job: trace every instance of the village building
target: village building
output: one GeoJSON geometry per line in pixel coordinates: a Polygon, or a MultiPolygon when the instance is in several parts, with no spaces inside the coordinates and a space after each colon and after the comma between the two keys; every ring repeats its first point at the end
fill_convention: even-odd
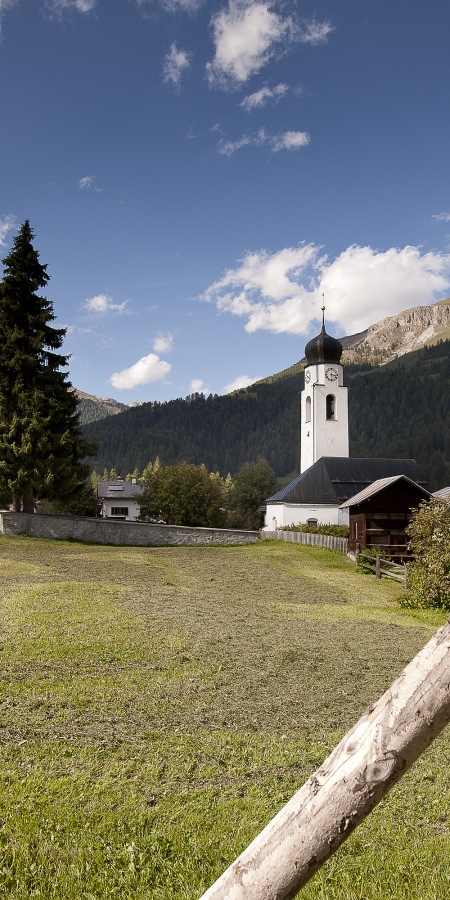
{"type": "Polygon", "coordinates": [[[136,483],[136,477],[130,482],[119,479],[112,481],[99,481],[97,485],[98,510],[98,515],[105,519],[111,519],[131,521],[135,521],[139,514],[139,498],[143,491],[143,487],[136,483]]]}
{"type": "Polygon", "coordinates": [[[411,554],[408,545],[409,540],[406,529],[413,515],[412,510],[417,509],[421,502],[430,499],[431,495],[424,487],[402,474],[395,476],[379,479],[342,504],[341,509],[349,512],[349,549],[352,554],[369,549],[375,550],[381,555],[399,562],[405,561],[411,554]]]}
{"type": "Polygon", "coordinates": [[[327,334],[323,320],[321,332],[306,345],[305,385],[301,395],[301,416],[300,475],[266,501],[265,530],[270,531],[292,525],[311,524],[349,525],[349,507],[346,502],[379,480],[403,475],[422,489],[426,489],[427,482],[413,459],[349,458],[348,399],[348,389],[344,384],[344,371],[340,361],[343,350],[341,342],[327,334]]]}

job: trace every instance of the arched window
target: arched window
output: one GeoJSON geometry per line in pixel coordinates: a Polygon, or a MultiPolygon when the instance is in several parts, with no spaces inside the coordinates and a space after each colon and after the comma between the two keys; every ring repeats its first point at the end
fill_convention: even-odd
{"type": "Polygon", "coordinates": [[[306,423],[311,422],[311,399],[309,396],[306,398],[305,411],[305,421],[306,423]]]}
{"type": "Polygon", "coordinates": [[[334,395],[329,394],[326,398],[326,416],[327,420],[335,420],[335,399],[334,395]]]}

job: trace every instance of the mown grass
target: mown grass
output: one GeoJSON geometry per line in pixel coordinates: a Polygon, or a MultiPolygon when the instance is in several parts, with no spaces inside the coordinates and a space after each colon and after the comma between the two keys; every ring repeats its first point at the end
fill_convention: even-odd
{"type": "MultiPolygon", "coordinates": [[[[0,639],[0,897],[25,898],[195,900],[270,819],[316,767],[371,700],[378,696],[445,618],[441,613],[412,613],[399,607],[400,586],[361,575],[342,556],[320,549],[268,541],[242,548],[109,548],[21,538],[0,539],[1,612],[0,639]]],[[[398,786],[300,894],[306,898],[362,900],[446,900],[450,895],[449,785],[450,737],[445,732],[398,786]]]]}

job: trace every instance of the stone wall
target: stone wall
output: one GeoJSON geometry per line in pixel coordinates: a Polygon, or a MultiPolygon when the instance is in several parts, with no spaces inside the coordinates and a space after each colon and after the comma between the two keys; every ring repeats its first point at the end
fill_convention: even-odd
{"type": "Polygon", "coordinates": [[[257,542],[260,538],[260,533],[256,531],[162,525],[72,516],[64,516],[29,514],[9,512],[0,512],[0,532],[5,535],[15,535],[24,534],[34,537],[58,539],[74,539],[88,543],[140,546],[193,545],[211,544],[218,545],[235,545],[257,542]]]}

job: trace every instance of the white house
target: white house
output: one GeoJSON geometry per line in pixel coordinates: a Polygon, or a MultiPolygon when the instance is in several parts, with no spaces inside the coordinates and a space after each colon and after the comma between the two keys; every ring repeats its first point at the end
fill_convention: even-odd
{"type": "Polygon", "coordinates": [[[131,483],[120,479],[113,481],[100,481],[97,485],[97,495],[99,503],[101,517],[105,518],[132,521],[136,520],[139,514],[139,508],[138,499],[143,490],[142,486],[136,483],[136,479],[134,477],[131,483]]]}

